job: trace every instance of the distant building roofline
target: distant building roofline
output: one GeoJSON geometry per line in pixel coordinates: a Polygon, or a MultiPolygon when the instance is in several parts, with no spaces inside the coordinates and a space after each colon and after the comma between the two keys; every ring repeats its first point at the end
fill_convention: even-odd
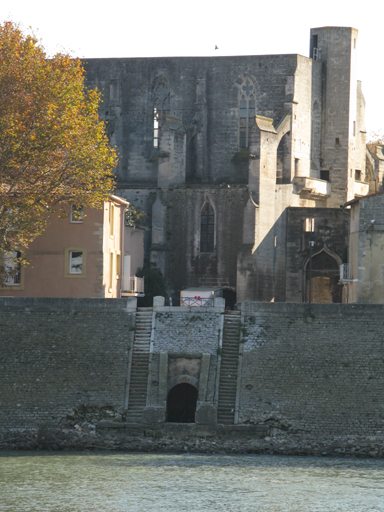
{"type": "Polygon", "coordinates": [[[347,202],[343,205],[343,209],[344,208],[353,204],[361,200],[379,195],[384,194],[384,191],[379,191],[368,195],[356,198],[347,202]]]}

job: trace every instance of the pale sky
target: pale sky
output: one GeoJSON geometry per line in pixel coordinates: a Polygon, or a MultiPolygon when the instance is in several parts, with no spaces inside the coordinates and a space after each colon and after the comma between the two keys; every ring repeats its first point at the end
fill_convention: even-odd
{"type": "Polygon", "coordinates": [[[363,81],[363,90],[366,101],[366,127],[368,132],[384,131],[384,102],[382,98],[384,87],[384,68],[382,62],[384,23],[384,0],[371,0],[364,11],[364,3],[351,0],[325,0],[317,2],[306,0],[266,0],[242,3],[206,0],[196,0],[189,2],[170,0],[121,1],[69,0],[62,2],[43,0],[2,0],[0,7],[0,21],[10,20],[20,23],[24,29],[31,27],[50,54],[65,51],[81,58],[111,57],[193,56],[297,53],[308,57],[310,28],[326,26],[349,26],[359,29],[359,56],[358,79],[363,81]]]}

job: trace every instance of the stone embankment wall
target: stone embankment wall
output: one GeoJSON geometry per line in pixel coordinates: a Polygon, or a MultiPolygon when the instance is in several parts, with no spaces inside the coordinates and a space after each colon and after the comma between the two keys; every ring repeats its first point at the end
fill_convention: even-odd
{"type": "Polygon", "coordinates": [[[129,301],[122,299],[54,299],[0,298],[0,427],[38,426],[47,423],[55,424],[67,415],[69,410],[81,404],[100,404],[109,403],[123,407],[126,389],[129,345],[133,333],[134,315],[129,309],[129,301]]]}
{"type": "MultiPolygon", "coordinates": [[[[242,306],[242,317],[237,408],[239,423],[269,426],[272,432],[319,435],[374,435],[384,430],[384,364],[383,305],[313,304],[310,315],[306,304],[244,302],[242,306]]],[[[127,372],[134,331],[134,301],[119,299],[4,299],[0,300],[0,427],[35,427],[47,422],[57,424],[66,418],[68,411],[83,404],[90,406],[110,406],[124,420],[124,405],[127,394],[127,372]]],[[[148,406],[162,407],[175,364],[194,367],[200,363],[199,401],[214,403],[217,395],[217,356],[219,352],[222,311],[191,311],[181,308],[158,308],[154,332],[152,369],[149,369],[148,406]]]]}
{"type": "Polygon", "coordinates": [[[384,429],[384,341],[383,328],[384,306],[375,305],[313,304],[310,316],[306,304],[250,303],[242,303],[242,312],[244,320],[243,347],[239,412],[239,421],[253,423],[268,422],[273,426],[291,431],[301,431],[322,434],[353,434],[375,433],[384,429]]]}

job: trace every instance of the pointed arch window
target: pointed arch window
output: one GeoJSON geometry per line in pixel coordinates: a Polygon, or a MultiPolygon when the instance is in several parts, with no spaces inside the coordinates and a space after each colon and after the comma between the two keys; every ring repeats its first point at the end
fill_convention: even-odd
{"type": "Polygon", "coordinates": [[[200,252],[206,253],[210,253],[214,252],[214,211],[210,203],[207,201],[204,205],[201,211],[201,218],[200,241],[200,252]]]}
{"type": "Polygon", "coordinates": [[[162,125],[165,114],[170,111],[170,98],[169,89],[164,81],[160,81],[157,85],[154,92],[154,99],[153,120],[154,124],[153,143],[154,148],[159,148],[159,131],[162,125]]]}
{"type": "Polygon", "coordinates": [[[240,90],[239,115],[240,122],[239,131],[239,148],[248,148],[249,144],[249,132],[252,121],[255,115],[255,90],[253,84],[247,79],[243,84],[240,90]]]}

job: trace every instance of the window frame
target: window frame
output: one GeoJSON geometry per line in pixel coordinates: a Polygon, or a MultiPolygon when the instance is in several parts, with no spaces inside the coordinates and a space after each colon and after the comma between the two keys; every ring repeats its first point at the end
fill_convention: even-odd
{"type": "Polygon", "coordinates": [[[81,206],[79,206],[71,205],[70,218],[70,223],[75,224],[80,224],[84,222],[84,208],[81,206]],[[73,215],[74,209],[81,211],[80,218],[78,219],[74,218],[73,215]]]}
{"type": "Polygon", "coordinates": [[[159,145],[160,128],[161,128],[166,114],[170,112],[170,91],[169,87],[167,83],[164,79],[159,79],[157,82],[153,92],[153,149],[159,149],[159,145]]]}
{"type": "Polygon", "coordinates": [[[216,247],[216,213],[214,208],[211,202],[207,198],[203,204],[200,210],[199,217],[199,229],[200,233],[199,242],[199,253],[204,254],[211,254],[215,253],[216,247]],[[207,240],[203,242],[203,235],[207,235],[207,240]],[[203,212],[207,204],[208,206],[208,212],[203,212]],[[213,226],[212,233],[209,232],[209,226],[213,226]],[[203,228],[206,224],[207,229],[205,233],[203,228]],[[210,217],[213,218],[213,222],[209,223],[210,217]],[[206,216],[206,222],[204,221],[206,216]]]}
{"type": "MultiPolygon", "coordinates": [[[[7,282],[5,281],[1,286],[0,284],[0,289],[6,289],[10,291],[13,290],[17,291],[24,290],[24,266],[19,263],[16,265],[20,268],[18,270],[19,282],[17,283],[13,282],[13,283],[7,282]]],[[[2,254],[2,255],[4,266],[6,266],[6,261],[5,263],[6,255],[9,254],[15,254],[16,252],[16,256],[11,257],[14,258],[21,258],[22,256],[22,252],[20,251],[9,251],[7,252],[2,254]]],[[[12,279],[14,280],[14,276],[12,279]]]]}
{"type": "Polygon", "coordinates": [[[254,83],[247,77],[241,84],[239,92],[239,103],[238,107],[239,117],[239,134],[238,145],[240,149],[249,149],[249,134],[251,126],[250,120],[252,120],[256,113],[256,97],[254,83]]]}
{"type": "Polygon", "coordinates": [[[86,249],[83,247],[66,247],[64,253],[64,278],[69,278],[82,279],[86,278],[86,249]],[[82,273],[77,273],[71,272],[71,254],[75,252],[82,252],[82,273]]]}
{"type": "Polygon", "coordinates": [[[315,218],[313,217],[306,217],[304,221],[304,232],[309,233],[314,233],[315,227],[315,218]]]}

